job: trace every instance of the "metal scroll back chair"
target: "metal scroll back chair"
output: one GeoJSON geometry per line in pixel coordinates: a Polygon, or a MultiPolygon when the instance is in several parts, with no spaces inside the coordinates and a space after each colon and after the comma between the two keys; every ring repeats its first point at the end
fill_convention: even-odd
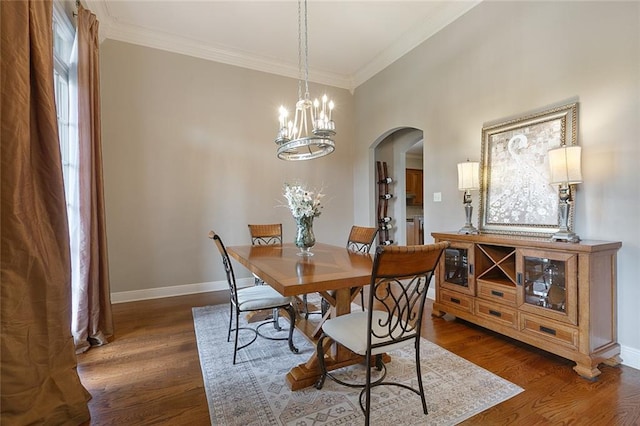
{"type": "MultiPolygon", "coordinates": [[[[348,239],[346,248],[351,251],[365,254],[370,252],[371,247],[378,231],[378,228],[372,227],[363,227],[354,225],[351,229],[348,239]]],[[[364,290],[360,288],[361,304],[362,310],[365,310],[364,290]]]]}
{"type": "Polygon", "coordinates": [[[298,349],[294,345],[292,339],[296,316],[292,298],[283,296],[268,285],[247,287],[238,289],[236,285],[236,279],[228,253],[220,237],[214,231],[210,231],[208,235],[215,243],[221,255],[228,282],[230,294],[230,314],[227,341],[230,340],[231,332],[235,330],[233,364],[236,364],[236,358],[238,350],[245,348],[255,341],[259,336],[272,340],[288,340],[290,350],[294,353],[298,353],[298,349]],[[269,324],[271,320],[261,323],[255,328],[239,327],[239,318],[242,313],[282,308],[287,310],[291,320],[288,332],[288,337],[272,337],[261,334],[259,329],[262,325],[269,324]],[[248,342],[238,346],[238,336],[239,330],[251,330],[254,334],[253,338],[248,342]],[[232,323],[235,316],[235,328],[232,328],[232,323]]]}
{"type": "Polygon", "coordinates": [[[378,228],[372,227],[364,227],[353,225],[350,231],[347,243],[347,249],[351,251],[363,253],[369,253],[370,250],[376,235],[378,231],[378,228]]]}
{"type": "MultiPolygon", "coordinates": [[[[250,233],[252,245],[282,245],[282,224],[249,224],[248,226],[250,233]]],[[[258,285],[264,284],[264,281],[254,274],[255,284],[258,285]]]]}
{"type": "MultiPolygon", "coordinates": [[[[252,245],[256,246],[269,245],[282,245],[282,224],[248,224],[252,245]]],[[[281,330],[279,323],[279,313],[278,309],[273,309],[272,315],[274,328],[277,330],[281,330]]],[[[264,281],[253,273],[255,285],[265,285],[264,281]]]]}
{"type": "Polygon", "coordinates": [[[250,224],[248,225],[250,233],[252,245],[282,245],[282,224],[250,224]]]}
{"type": "Polygon", "coordinates": [[[316,388],[321,389],[327,376],[343,385],[363,388],[360,394],[360,404],[365,416],[365,425],[369,425],[371,405],[371,389],[376,386],[387,385],[398,386],[409,390],[420,396],[424,414],[428,414],[422,379],[420,361],[420,336],[422,320],[428,286],[444,250],[450,245],[447,241],[435,244],[411,246],[379,246],[376,250],[370,285],[368,308],[366,312],[357,311],[328,320],[322,326],[323,333],[317,343],[317,355],[322,373],[316,384],[316,388]],[[362,384],[348,383],[327,372],[325,361],[325,347],[327,338],[337,342],[353,352],[363,356],[366,363],[366,382],[362,384]],[[386,369],[382,360],[383,353],[410,344],[414,345],[417,380],[417,389],[406,384],[385,381],[386,369]],[[383,373],[372,383],[372,357],[375,357],[375,366],[383,373]]]}
{"type": "MultiPolygon", "coordinates": [[[[251,235],[252,245],[282,245],[282,224],[250,224],[248,225],[251,235]]],[[[308,309],[307,294],[301,295],[302,301],[302,309],[306,320],[310,313],[308,309]]],[[[278,312],[275,308],[273,312],[274,326],[278,331],[279,329],[278,312]]],[[[258,285],[264,284],[264,281],[254,274],[255,284],[258,285]]]]}
{"type": "MultiPolygon", "coordinates": [[[[372,227],[365,227],[354,225],[351,229],[347,240],[346,249],[355,253],[368,254],[370,251],[373,243],[378,231],[378,228],[372,227]]],[[[329,307],[328,301],[327,303],[325,299],[321,299],[321,312],[324,317],[329,307]]],[[[361,305],[363,312],[365,308],[364,293],[362,288],[360,290],[361,305]]]]}

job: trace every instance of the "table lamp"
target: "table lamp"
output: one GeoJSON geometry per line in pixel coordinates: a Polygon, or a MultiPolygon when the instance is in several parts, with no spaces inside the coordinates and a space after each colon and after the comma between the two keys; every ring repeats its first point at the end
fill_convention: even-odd
{"type": "Polygon", "coordinates": [[[472,209],[473,211],[472,200],[470,191],[479,189],[479,162],[472,162],[467,160],[466,162],[460,163],[457,165],[458,169],[458,188],[460,191],[464,191],[463,202],[465,210],[466,220],[466,225],[457,232],[460,234],[477,234],[478,230],[471,224],[472,209]]]}
{"type": "Polygon", "coordinates": [[[548,155],[550,170],[550,184],[559,184],[559,230],[551,238],[552,241],[563,241],[575,243],[580,241],[580,237],[569,229],[568,223],[572,201],[571,186],[582,182],[581,167],[581,147],[575,145],[567,146],[563,144],[561,147],[549,150],[548,155]]]}

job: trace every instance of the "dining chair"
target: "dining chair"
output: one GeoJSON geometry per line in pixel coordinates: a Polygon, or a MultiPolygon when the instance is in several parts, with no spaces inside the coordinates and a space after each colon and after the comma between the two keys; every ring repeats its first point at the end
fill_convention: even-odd
{"type": "MultiPolygon", "coordinates": [[[[269,245],[282,245],[282,224],[248,224],[252,245],[256,246],[269,245]]],[[[273,325],[276,330],[280,331],[281,329],[279,322],[279,309],[273,309],[272,313],[273,325]]],[[[255,274],[253,274],[254,278],[254,285],[265,285],[264,281],[255,274]]]]}
{"type": "MultiPolygon", "coordinates": [[[[364,227],[353,225],[350,231],[347,243],[347,249],[353,252],[368,254],[378,231],[378,228],[372,227],[364,227]]],[[[362,310],[365,310],[364,288],[360,288],[361,306],[362,310]]]]}
{"type": "Polygon", "coordinates": [[[238,350],[245,348],[255,341],[258,336],[272,340],[288,340],[289,349],[294,353],[298,353],[298,349],[294,346],[292,338],[296,319],[296,314],[293,303],[294,299],[290,297],[284,297],[271,287],[267,285],[263,285],[241,288],[237,288],[235,275],[230,258],[220,236],[211,230],[208,235],[215,243],[220,253],[227,278],[230,295],[230,314],[227,341],[230,340],[231,332],[235,330],[233,364],[236,364],[236,358],[238,350]],[[274,309],[284,308],[289,313],[290,323],[287,337],[273,337],[265,335],[260,332],[260,327],[272,322],[272,320],[265,321],[253,328],[239,326],[239,318],[242,313],[274,309]],[[238,335],[240,330],[248,330],[254,333],[253,338],[248,342],[238,347],[238,335]],[[232,329],[232,323],[235,316],[235,328],[232,329]]]}
{"type": "MultiPolygon", "coordinates": [[[[282,224],[250,224],[248,225],[250,232],[252,245],[282,245],[282,224]]],[[[307,295],[303,294],[301,297],[301,311],[300,313],[305,315],[305,319],[308,319],[309,313],[309,305],[307,299],[307,295]]],[[[278,312],[275,308],[273,313],[274,323],[274,327],[279,330],[278,312]]],[[[254,274],[255,285],[259,285],[264,284],[264,281],[254,274]]]]}
{"type": "Polygon", "coordinates": [[[282,224],[249,224],[248,226],[250,233],[252,245],[282,245],[282,224]]]}
{"type": "Polygon", "coordinates": [[[322,388],[326,377],[346,386],[363,388],[360,394],[360,404],[365,416],[365,425],[369,425],[371,406],[371,388],[378,386],[389,385],[405,388],[420,396],[424,414],[428,414],[421,373],[420,356],[421,327],[427,291],[434,272],[444,250],[448,247],[449,243],[445,241],[436,244],[409,246],[377,246],[370,284],[367,312],[358,311],[327,320],[322,326],[322,334],[317,343],[317,357],[322,373],[315,386],[318,390],[322,388]],[[335,376],[336,370],[331,373],[327,371],[325,360],[325,348],[329,348],[327,338],[364,357],[366,364],[366,380],[364,384],[347,382],[335,376]],[[415,363],[417,378],[417,388],[398,382],[384,381],[386,374],[386,368],[382,359],[383,353],[412,344],[415,349],[415,363]],[[381,373],[372,383],[372,361],[381,373]]]}
{"type": "Polygon", "coordinates": [[[354,225],[351,229],[348,237],[347,244],[347,249],[356,252],[365,253],[369,253],[370,250],[376,235],[378,231],[378,228],[372,227],[363,227],[354,225]]]}
{"type": "MultiPolygon", "coordinates": [[[[349,234],[346,245],[346,249],[355,253],[367,254],[369,253],[379,228],[371,227],[365,227],[353,225],[349,234]]],[[[325,299],[321,299],[321,308],[320,312],[309,312],[305,297],[303,297],[303,302],[305,317],[307,320],[310,313],[320,313],[324,316],[329,308],[329,304],[325,299]]],[[[361,298],[361,305],[363,312],[365,308],[364,293],[362,288],[359,290],[361,298]]]]}

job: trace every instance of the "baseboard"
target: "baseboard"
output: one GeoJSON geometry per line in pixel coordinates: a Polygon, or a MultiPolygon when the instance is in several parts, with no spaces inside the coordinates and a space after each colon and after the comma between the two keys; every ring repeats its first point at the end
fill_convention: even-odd
{"type": "Polygon", "coordinates": [[[640,349],[633,348],[626,346],[621,346],[621,354],[620,356],[623,360],[622,364],[629,367],[640,370],[640,349]]]}
{"type": "MultiPolygon", "coordinates": [[[[111,293],[111,303],[115,304],[122,303],[145,300],[194,294],[216,291],[226,291],[228,287],[227,281],[215,281],[213,282],[207,282],[155,288],[111,293]]],[[[254,285],[254,278],[245,278],[237,279],[237,283],[239,287],[254,285]]],[[[429,299],[435,300],[435,289],[431,286],[426,294],[429,299]]]]}
{"type": "MultiPolygon", "coordinates": [[[[162,298],[217,291],[224,291],[228,289],[227,280],[223,281],[218,281],[163,287],[111,293],[111,301],[113,304],[137,301],[162,298]]],[[[254,285],[254,278],[245,278],[237,279],[237,284],[239,288],[254,285]]]]}
{"type": "MultiPolygon", "coordinates": [[[[225,291],[228,287],[226,280],[224,281],[219,281],[155,288],[111,293],[111,301],[113,304],[144,300],[186,295],[193,294],[216,291],[225,291]]],[[[640,350],[626,346],[621,346],[621,357],[623,361],[623,365],[640,370],[640,350]]],[[[238,286],[243,287],[254,285],[254,278],[250,277],[237,280],[238,286]]],[[[431,285],[426,295],[430,299],[435,300],[435,290],[431,285]]]]}
{"type": "Polygon", "coordinates": [[[435,288],[432,286],[430,286],[427,291],[427,298],[434,301],[436,300],[436,295],[435,288]]]}

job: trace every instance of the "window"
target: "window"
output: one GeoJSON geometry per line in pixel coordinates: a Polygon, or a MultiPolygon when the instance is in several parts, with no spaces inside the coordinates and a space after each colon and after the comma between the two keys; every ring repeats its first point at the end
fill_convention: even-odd
{"type": "Polygon", "coordinates": [[[79,235],[80,219],[80,208],[78,188],[79,182],[79,157],[77,127],[77,106],[78,100],[77,89],[76,62],[74,48],[75,30],[69,17],[65,12],[61,1],[54,1],[53,25],[54,43],[53,49],[54,55],[54,75],[55,95],[59,138],[69,231],[72,284],[71,304],[72,312],[72,333],[78,329],[77,319],[80,302],[80,293],[78,289],[80,274],[80,239],[79,235]]]}
{"type": "Polygon", "coordinates": [[[64,178],[65,190],[67,194],[67,207],[70,207],[69,201],[70,173],[77,172],[77,162],[72,159],[70,147],[70,123],[71,98],[69,94],[70,86],[70,73],[72,53],[75,31],[69,18],[64,11],[62,4],[54,1],[53,26],[54,44],[53,48],[54,54],[54,75],[55,95],[59,137],[64,178]]]}

